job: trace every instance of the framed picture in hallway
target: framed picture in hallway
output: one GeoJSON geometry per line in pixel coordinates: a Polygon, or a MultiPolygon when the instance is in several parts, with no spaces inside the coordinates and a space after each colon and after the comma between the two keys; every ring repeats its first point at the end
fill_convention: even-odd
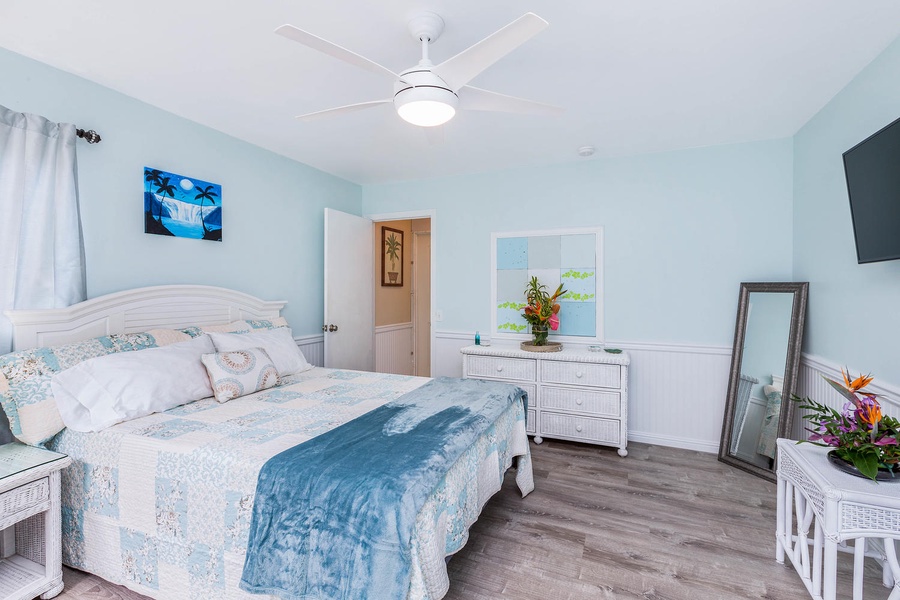
{"type": "Polygon", "coordinates": [[[381,286],[395,286],[399,287],[403,285],[403,247],[404,243],[403,238],[403,231],[383,226],[381,240],[381,286]]]}
{"type": "Polygon", "coordinates": [[[217,241],[222,241],[222,190],[221,185],[148,167],[144,167],[144,197],[145,233],[217,241]]]}

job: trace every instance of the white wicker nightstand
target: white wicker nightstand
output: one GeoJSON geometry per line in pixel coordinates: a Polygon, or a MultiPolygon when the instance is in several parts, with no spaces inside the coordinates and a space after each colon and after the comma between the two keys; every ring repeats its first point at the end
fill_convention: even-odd
{"type": "Polygon", "coordinates": [[[877,483],[841,472],[827,461],[827,448],[778,438],[776,561],[782,562],[787,555],[815,600],[835,600],[837,549],[849,551],[846,542],[852,539],[854,557],[853,600],[862,600],[863,562],[866,555],[880,560],[884,570],[883,584],[894,588],[888,600],[900,600],[900,570],[894,544],[900,537],[900,483],[877,483]],[[812,540],[809,536],[810,525],[814,526],[812,540]]]}
{"type": "Polygon", "coordinates": [[[45,599],[52,598],[62,592],[61,549],[60,471],[72,461],[65,455],[13,442],[0,447],[0,538],[0,600],[31,600],[39,595],[45,599]]]}

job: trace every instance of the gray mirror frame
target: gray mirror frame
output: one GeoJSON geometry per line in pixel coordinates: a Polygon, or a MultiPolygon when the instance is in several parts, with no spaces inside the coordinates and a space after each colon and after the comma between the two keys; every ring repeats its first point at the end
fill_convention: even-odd
{"type": "Polygon", "coordinates": [[[771,481],[776,481],[774,468],[769,470],[750,463],[728,454],[732,438],[737,389],[740,375],[750,296],[750,292],[771,292],[790,293],[794,294],[782,393],[782,410],[779,416],[778,437],[790,437],[794,411],[790,399],[794,391],[798,377],[808,295],[809,282],[780,282],[756,283],[742,282],[740,286],[740,292],[724,418],[718,456],[718,460],[725,463],[771,481]]]}

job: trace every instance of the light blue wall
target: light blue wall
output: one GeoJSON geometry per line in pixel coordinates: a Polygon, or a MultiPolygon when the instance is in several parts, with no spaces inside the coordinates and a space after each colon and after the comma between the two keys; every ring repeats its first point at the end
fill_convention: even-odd
{"type": "Polygon", "coordinates": [[[436,268],[433,279],[444,321],[433,325],[437,331],[490,331],[490,232],[597,225],[605,227],[605,327],[607,340],[731,345],[740,281],[786,281],[791,279],[792,143],[789,139],[612,159],[600,159],[565,165],[363,187],[363,213],[372,214],[434,208],[436,268]]]}
{"type": "Polygon", "coordinates": [[[354,184],[168,113],[86,80],[0,49],[0,104],[17,111],[40,114],[54,121],[75,123],[79,127],[97,129],[104,141],[94,146],[78,142],[79,182],[86,251],[88,292],[90,297],[129,288],[156,284],[193,283],[225,286],[270,299],[289,300],[285,314],[297,335],[320,332],[323,312],[323,210],[327,206],[359,215],[362,189],[354,184]],[[151,166],[223,185],[223,243],[143,234],[143,166],[151,166]]]}
{"type": "Polygon", "coordinates": [[[842,153],[900,116],[900,43],[898,39],[799,131],[795,138],[794,181],[794,274],[797,280],[810,280],[808,325],[804,350],[855,370],[871,371],[880,383],[900,384],[900,261],[857,265],[848,196],[842,162],[842,153]]]}

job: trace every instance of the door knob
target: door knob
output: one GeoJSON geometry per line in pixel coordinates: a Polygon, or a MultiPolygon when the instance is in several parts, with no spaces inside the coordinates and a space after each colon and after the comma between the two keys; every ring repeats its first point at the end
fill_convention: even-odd
{"type": "Polygon", "coordinates": [[[328,328],[326,324],[323,324],[322,329],[323,332],[325,332],[329,329],[328,328]]]}
{"type": "Polygon", "coordinates": [[[328,326],[328,331],[330,332],[334,332],[338,331],[338,326],[332,324],[328,326]]]}

